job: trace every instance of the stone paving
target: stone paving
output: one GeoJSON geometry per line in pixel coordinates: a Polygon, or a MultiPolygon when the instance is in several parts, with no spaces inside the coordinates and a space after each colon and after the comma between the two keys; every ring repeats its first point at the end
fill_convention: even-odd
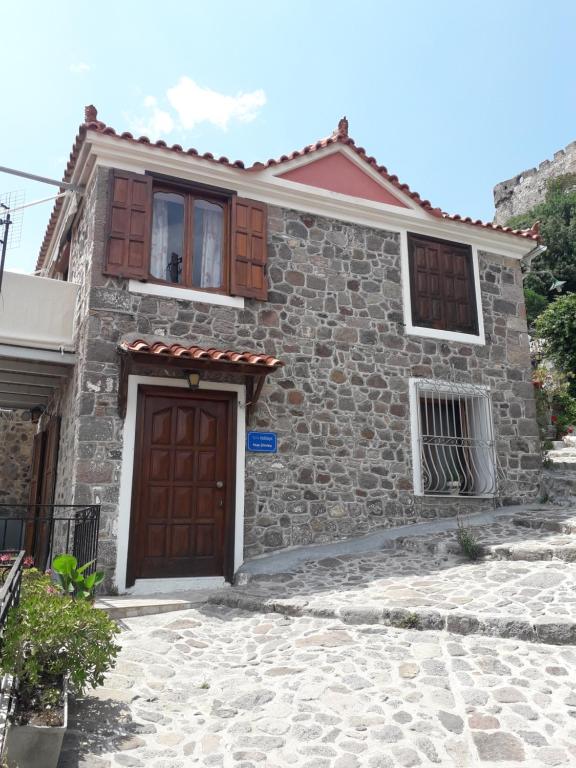
{"type": "Polygon", "coordinates": [[[458,551],[455,530],[423,537],[397,539],[379,551],[340,555],[305,562],[279,573],[245,574],[243,584],[212,597],[214,602],[250,610],[277,611],[286,614],[338,618],[347,623],[382,624],[423,629],[442,629],[461,634],[472,633],[559,644],[576,644],[576,521],[574,509],[552,510],[548,509],[523,512],[521,519],[510,516],[487,526],[470,529],[479,542],[486,546],[490,558],[477,562],[467,561],[458,551]]]}
{"type": "Polygon", "coordinates": [[[126,619],[121,639],[123,647],[116,670],[107,677],[106,686],[74,705],[59,768],[85,768],[218,766],[240,768],[362,768],[384,768],[420,766],[576,766],[576,649],[500,639],[452,636],[442,632],[420,632],[375,626],[350,626],[328,619],[250,613],[208,605],[181,613],[126,619]]]}

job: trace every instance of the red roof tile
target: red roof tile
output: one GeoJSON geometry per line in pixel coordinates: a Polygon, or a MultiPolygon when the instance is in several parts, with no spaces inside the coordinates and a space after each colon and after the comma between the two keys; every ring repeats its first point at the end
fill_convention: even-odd
{"type": "MultiPolygon", "coordinates": [[[[332,145],[339,144],[347,146],[368,164],[388,182],[433,216],[439,218],[506,233],[532,240],[539,240],[539,235],[536,229],[518,230],[489,222],[485,222],[454,214],[449,214],[432,205],[429,201],[421,198],[419,194],[410,190],[409,186],[400,182],[397,176],[389,173],[386,167],[378,164],[374,157],[368,156],[364,147],[358,147],[348,133],[348,122],[345,117],[340,120],[337,129],[330,136],[320,140],[313,144],[276,159],[270,159],[265,163],[257,162],[247,168],[241,160],[231,161],[226,157],[215,158],[211,153],[200,154],[195,148],[184,150],[180,144],[168,145],[163,139],[153,142],[146,136],[135,137],[129,132],[118,133],[112,128],[97,119],[97,109],[91,104],[85,108],[85,121],[79,128],[62,181],[69,181],[74,170],[80,151],[89,131],[111,136],[134,143],[147,144],[166,151],[190,155],[207,161],[250,172],[256,172],[265,168],[280,165],[310,154],[332,145]]],[[[42,267],[64,198],[59,198],[55,204],[40,251],[37,263],[37,270],[42,267]]]]}
{"type": "Polygon", "coordinates": [[[232,364],[239,363],[272,369],[285,365],[282,361],[270,355],[246,351],[242,352],[212,348],[206,349],[194,345],[186,346],[178,344],[167,344],[161,341],[149,342],[139,339],[130,342],[122,341],[119,346],[124,352],[133,353],[142,353],[175,358],[181,358],[193,360],[210,360],[232,364]]]}

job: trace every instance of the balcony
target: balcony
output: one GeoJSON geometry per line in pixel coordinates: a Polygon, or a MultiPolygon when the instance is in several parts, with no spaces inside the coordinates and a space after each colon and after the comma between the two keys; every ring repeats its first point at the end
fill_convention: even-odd
{"type": "Polygon", "coordinates": [[[47,404],[54,391],[69,374],[75,361],[74,346],[74,317],[78,286],[72,283],[10,272],[4,272],[0,302],[0,408],[28,408],[47,404]]]}

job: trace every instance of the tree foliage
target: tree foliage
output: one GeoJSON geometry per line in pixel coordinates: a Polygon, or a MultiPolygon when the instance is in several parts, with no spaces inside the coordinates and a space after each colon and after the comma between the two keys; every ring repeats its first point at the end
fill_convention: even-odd
{"type": "Polygon", "coordinates": [[[536,257],[532,264],[531,273],[525,278],[525,287],[545,296],[549,291],[554,278],[565,281],[564,291],[571,292],[576,291],[576,174],[568,174],[548,180],[546,196],[543,202],[537,205],[526,213],[509,219],[508,226],[516,228],[530,228],[536,221],[540,221],[540,231],[543,243],[547,248],[546,252],[536,257]]]}
{"type": "Polygon", "coordinates": [[[576,293],[571,293],[556,298],[537,319],[535,324],[537,337],[541,340],[543,354],[556,365],[557,369],[572,377],[576,370],[576,293]]]}

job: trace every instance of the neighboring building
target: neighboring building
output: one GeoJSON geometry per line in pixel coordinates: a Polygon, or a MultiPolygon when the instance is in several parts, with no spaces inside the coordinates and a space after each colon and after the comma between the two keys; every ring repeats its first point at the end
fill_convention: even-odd
{"type": "MultiPolygon", "coordinates": [[[[56,204],[40,254],[41,284],[74,288],[60,306],[75,310],[73,350],[37,365],[52,366],[59,386],[45,398],[50,482],[38,468],[33,487],[52,488],[57,445],[56,503],[101,503],[100,561],[120,590],[135,583],[137,589],[174,588],[174,581],[199,577],[231,578],[244,559],[284,548],[363,535],[378,528],[483,508],[498,499],[529,500],[539,493],[540,457],[530,370],[520,262],[536,246],[537,235],[447,215],[408,189],[351,140],[345,118],[332,136],[293,154],[251,166],[116,132],[99,121],[94,107],[88,107],[64,176],[77,190],[56,204]],[[277,435],[277,453],[255,453],[249,447],[271,447],[277,435]],[[247,430],[271,434],[246,438],[247,430]]],[[[35,347],[30,330],[26,339],[13,340],[4,362],[18,356],[14,347],[35,347]]],[[[6,366],[0,358],[0,399],[5,390],[6,366]]],[[[13,396],[12,407],[33,404],[13,396]]],[[[23,288],[17,296],[21,306],[29,297],[23,288]]]]}
{"type": "Polygon", "coordinates": [[[494,187],[495,217],[494,222],[503,226],[514,216],[525,213],[544,200],[546,193],[548,180],[559,176],[569,174],[576,174],[576,141],[570,143],[566,148],[555,152],[552,160],[546,160],[540,163],[538,167],[529,169],[508,180],[501,182],[494,187]]]}

